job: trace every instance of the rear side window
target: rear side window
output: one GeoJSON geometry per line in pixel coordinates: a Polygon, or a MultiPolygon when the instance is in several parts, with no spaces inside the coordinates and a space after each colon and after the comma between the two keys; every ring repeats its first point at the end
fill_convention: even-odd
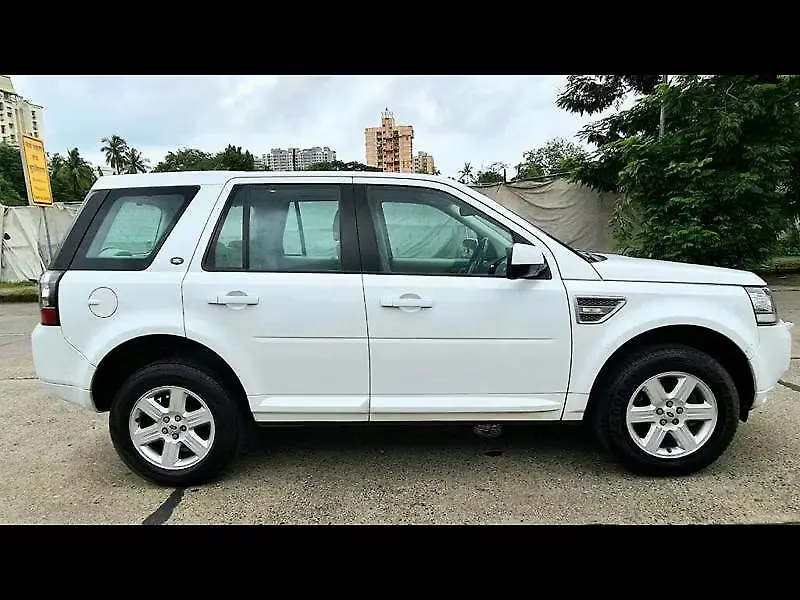
{"type": "Polygon", "coordinates": [[[344,269],[341,254],[341,191],[339,185],[313,184],[242,184],[235,186],[207,250],[203,266],[207,271],[302,272],[340,272],[344,269]]]}
{"type": "Polygon", "coordinates": [[[144,270],[150,265],[188,204],[198,191],[198,186],[188,187],[137,188],[111,190],[93,219],[77,250],[71,268],[81,270],[144,270]]]}

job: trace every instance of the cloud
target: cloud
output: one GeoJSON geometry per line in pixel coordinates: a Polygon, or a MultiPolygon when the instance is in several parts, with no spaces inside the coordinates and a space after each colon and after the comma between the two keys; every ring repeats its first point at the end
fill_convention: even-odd
{"type": "Polygon", "coordinates": [[[478,168],[499,160],[515,166],[523,152],[540,146],[553,137],[572,138],[588,120],[555,107],[556,94],[564,76],[131,76],[11,76],[18,93],[44,107],[43,128],[48,152],[63,152],[77,146],[85,157],[96,164],[103,163],[100,139],[118,133],[156,164],[168,150],[191,146],[214,152],[233,142],[260,156],[275,147],[331,146],[342,160],[365,161],[364,128],[379,125],[381,110],[391,108],[399,124],[414,125],[414,149],[432,153],[443,175],[454,175],[466,161],[478,168]]]}

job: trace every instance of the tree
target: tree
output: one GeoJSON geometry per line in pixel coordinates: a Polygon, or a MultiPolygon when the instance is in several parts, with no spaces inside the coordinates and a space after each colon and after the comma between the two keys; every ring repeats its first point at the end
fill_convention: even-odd
{"type": "Polygon", "coordinates": [[[474,179],[474,183],[484,185],[502,183],[504,182],[504,176],[503,171],[506,167],[506,165],[499,162],[494,162],[485,169],[480,169],[474,179]]]}
{"type": "Polygon", "coordinates": [[[27,201],[25,197],[21,196],[11,183],[9,183],[0,173],[0,205],[11,206],[22,206],[27,205],[27,201]]]}
{"type": "Polygon", "coordinates": [[[558,104],[576,112],[596,113],[632,91],[640,95],[633,106],[587,126],[580,135],[598,148],[592,155],[582,160],[573,178],[598,190],[620,193],[625,200],[617,203],[614,224],[618,239],[629,246],[631,252],[641,256],[735,267],[755,267],[770,255],[787,220],[796,216],[800,205],[800,76],[676,76],[670,84],[656,84],[649,89],[619,86],[581,84],[572,86],[573,97],[560,97],[558,104]],[[662,109],[665,116],[664,136],[659,133],[662,109]]]}
{"type": "Polygon", "coordinates": [[[27,199],[27,191],[23,169],[22,161],[19,149],[10,146],[4,143],[0,143],[0,174],[11,188],[21,197],[27,199]]]}
{"type": "Polygon", "coordinates": [[[469,184],[474,182],[474,178],[471,163],[466,162],[463,168],[458,174],[458,181],[464,184],[469,184]]]}
{"type": "Polygon", "coordinates": [[[556,138],[549,141],[541,148],[525,152],[521,163],[516,166],[517,174],[514,179],[516,181],[552,175],[569,173],[579,165],[586,152],[581,146],[571,141],[561,138],[556,138]]]}
{"type": "Polygon", "coordinates": [[[156,165],[152,172],[200,171],[214,170],[214,161],[212,156],[208,153],[197,149],[187,148],[183,148],[173,152],[168,152],[164,159],[156,165]]]}
{"type": "Polygon", "coordinates": [[[65,158],[58,153],[54,153],[48,157],[49,172],[52,179],[54,173],[60,170],[65,164],[65,158]]]}
{"type": "Polygon", "coordinates": [[[255,160],[253,155],[248,151],[243,152],[241,147],[236,147],[232,145],[228,145],[224,150],[218,153],[212,158],[213,170],[246,171],[251,171],[255,170],[255,160]]]}
{"type": "Polygon", "coordinates": [[[128,147],[125,152],[122,158],[121,171],[122,173],[131,174],[143,173],[147,171],[147,167],[148,159],[144,158],[139,151],[132,147],[128,147]]]}
{"type": "Polygon", "coordinates": [[[105,153],[107,163],[114,171],[117,174],[123,173],[126,168],[126,154],[129,149],[127,142],[117,134],[101,140],[104,145],[100,150],[105,153]]]}
{"type": "Polygon", "coordinates": [[[356,171],[379,172],[382,170],[359,162],[353,161],[347,163],[337,160],[336,161],[316,163],[307,168],[306,170],[313,171],[356,171]]]}
{"type": "Polygon", "coordinates": [[[64,192],[67,198],[58,200],[63,202],[74,201],[82,201],[88,191],[96,180],[94,172],[86,160],[81,157],[78,149],[73,147],[67,154],[64,165],[60,171],[56,173],[56,176],[63,180],[67,188],[64,192]]]}

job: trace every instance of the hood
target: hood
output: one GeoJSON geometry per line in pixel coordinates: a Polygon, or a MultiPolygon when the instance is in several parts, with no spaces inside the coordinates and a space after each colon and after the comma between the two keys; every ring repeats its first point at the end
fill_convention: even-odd
{"type": "Polygon", "coordinates": [[[727,285],[750,285],[763,286],[767,284],[758,276],[747,271],[717,267],[675,262],[628,257],[614,254],[598,254],[606,259],[592,264],[599,274],[604,280],[646,282],[710,284],[727,285]]]}

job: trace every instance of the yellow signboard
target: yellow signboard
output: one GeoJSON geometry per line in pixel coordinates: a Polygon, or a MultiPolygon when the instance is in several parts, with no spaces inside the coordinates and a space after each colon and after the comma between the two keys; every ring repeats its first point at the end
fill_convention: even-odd
{"type": "Polygon", "coordinates": [[[26,181],[28,188],[29,202],[38,206],[53,206],[53,201],[49,173],[44,147],[42,140],[26,135],[22,135],[22,156],[26,181]]]}

